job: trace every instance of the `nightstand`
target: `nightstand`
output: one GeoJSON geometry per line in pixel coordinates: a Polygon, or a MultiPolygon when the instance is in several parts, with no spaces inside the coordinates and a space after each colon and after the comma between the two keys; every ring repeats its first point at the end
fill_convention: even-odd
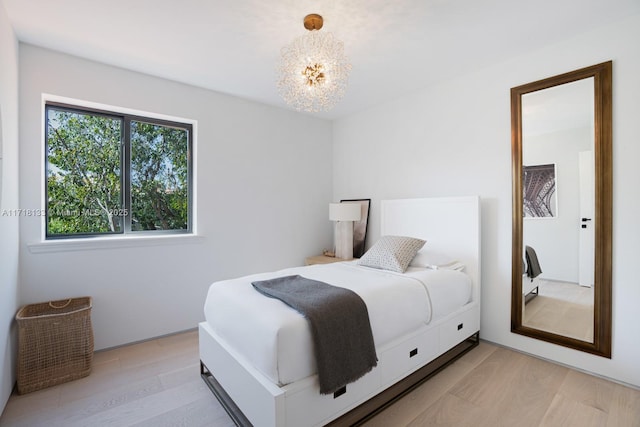
{"type": "Polygon", "coordinates": [[[313,256],[305,258],[305,265],[324,264],[346,261],[352,261],[353,259],[350,260],[333,257],[331,257],[323,255],[316,255],[318,256],[313,256]]]}

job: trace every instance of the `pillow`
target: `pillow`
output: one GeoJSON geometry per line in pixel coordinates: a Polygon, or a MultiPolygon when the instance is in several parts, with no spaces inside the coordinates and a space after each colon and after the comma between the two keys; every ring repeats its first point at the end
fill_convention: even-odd
{"type": "Polygon", "coordinates": [[[412,267],[431,268],[441,265],[449,264],[455,260],[449,256],[442,253],[437,252],[428,249],[424,249],[419,251],[412,260],[410,264],[412,267]]]}
{"type": "Polygon", "coordinates": [[[465,269],[465,265],[462,263],[458,261],[452,261],[451,263],[439,265],[435,265],[427,268],[429,268],[435,270],[451,270],[462,271],[465,269]]]}
{"type": "Polygon", "coordinates": [[[404,273],[415,255],[425,244],[425,240],[410,237],[400,236],[383,236],[356,262],[360,265],[403,273],[404,273]]]}
{"type": "Polygon", "coordinates": [[[422,250],[418,252],[410,263],[410,266],[437,270],[438,269],[464,270],[464,265],[455,259],[445,254],[429,250],[422,250]]]}

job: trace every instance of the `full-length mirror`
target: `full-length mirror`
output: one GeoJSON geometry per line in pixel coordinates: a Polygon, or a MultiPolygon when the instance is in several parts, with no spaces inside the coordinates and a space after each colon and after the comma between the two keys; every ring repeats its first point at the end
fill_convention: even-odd
{"type": "Polygon", "coordinates": [[[611,358],[611,238],[612,216],[612,119],[611,96],[612,62],[607,62],[520,86],[511,89],[513,202],[512,299],[511,331],[517,333],[611,358]]]}

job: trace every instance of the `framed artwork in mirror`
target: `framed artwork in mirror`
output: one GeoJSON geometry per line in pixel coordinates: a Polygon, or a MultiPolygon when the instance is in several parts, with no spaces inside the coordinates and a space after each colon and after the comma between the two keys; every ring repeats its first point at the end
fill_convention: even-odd
{"type": "Polygon", "coordinates": [[[555,164],[544,164],[542,165],[523,166],[523,213],[525,218],[552,218],[557,216],[556,177],[556,171],[555,164]]]}
{"type": "Polygon", "coordinates": [[[371,199],[345,199],[339,201],[342,203],[357,203],[361,205],[361,219],[354,222],[353,241],[353,258],[359,258],[364,254],[366,246],[366,240],[368,219],[371,199]]]}

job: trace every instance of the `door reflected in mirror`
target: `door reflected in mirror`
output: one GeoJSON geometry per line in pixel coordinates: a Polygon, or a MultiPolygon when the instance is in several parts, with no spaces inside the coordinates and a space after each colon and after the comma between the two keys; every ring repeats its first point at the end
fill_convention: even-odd
{"type": "Polygon", "coordinates": [[[611,61],[516,87],[511,89],[512,131],[513,217],[512,272],[512,307],[511,330],[516,333],[611,358],[611,248],[612,200],[611,61]]]}
{"type": "Polygon", "coordinates": [[[594,210],[594,78],[590,77],[522,95],[523,230],[523,258],[528,267],[530,258],[535,257],[537,261],[537,272],[527,268],[522,280],[525,300],[522,318],[523,325],[593,343],[594,296],[593,292],[594,250],[593,216],[594,210]],[[529,255],[524,250],[528,246],[529,255]]]}

